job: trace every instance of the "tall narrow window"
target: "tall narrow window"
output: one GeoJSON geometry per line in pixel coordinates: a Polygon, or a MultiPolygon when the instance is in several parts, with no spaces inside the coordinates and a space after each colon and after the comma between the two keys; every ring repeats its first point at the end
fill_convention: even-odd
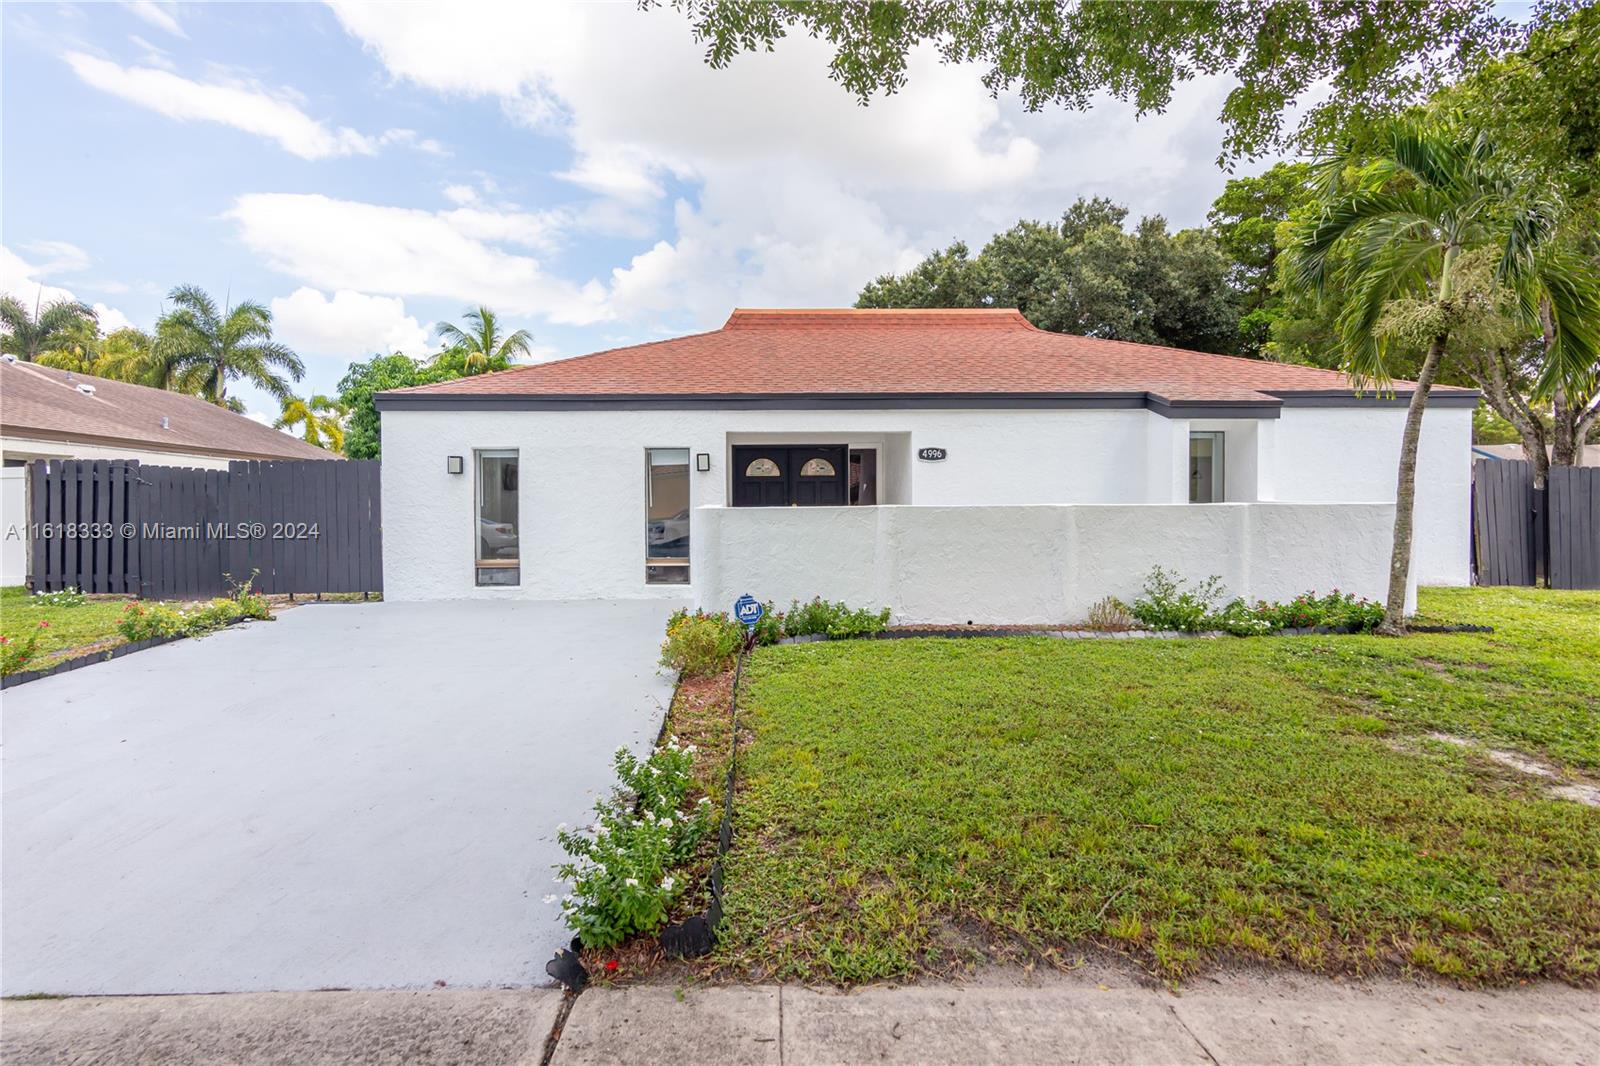
{"type": "Polygon", "coordinates": [[[645,550],[646,582],[652,584],[689,584],[690,516],[689,466],[690,454],[688,449],[647,449],[646,543],[645,550]]]}
{"type": "Polygon", "coordinates": [[[476,584],[480,586],[516,586],[520,584],[518,477],[518,453],[514,450],[485,450],[476,452],[477,510],[476,549],[476,584]]]}
{"type": "Polygon", "coordinates": [[[1190,436],[1190,456],[1189,499],[1191,503],[1225,502],[1225,479],[1224,432],[1193,432],[1190,436]]]}

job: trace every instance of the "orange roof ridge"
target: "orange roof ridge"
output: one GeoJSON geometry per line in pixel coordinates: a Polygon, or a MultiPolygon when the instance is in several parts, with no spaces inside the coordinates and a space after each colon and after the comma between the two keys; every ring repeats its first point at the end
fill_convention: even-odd
{"type": "Polygon", "coordinates": [[[735,308],[723,326],[723,330],[759,327],[797,328],[807,326],[874,327],[907,326],[1019,329],[1037,329],[1015,308],[735,308]]]}

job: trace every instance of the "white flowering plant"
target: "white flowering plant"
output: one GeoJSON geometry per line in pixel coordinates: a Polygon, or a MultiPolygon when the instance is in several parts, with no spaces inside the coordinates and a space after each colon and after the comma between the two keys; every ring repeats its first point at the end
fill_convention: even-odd
{"type": "Polygon", "coordinates": [[[635,935],[656,933],[667,923],[671,905],[685,890],[684,879],[671,871],[689,860],[711,824],[712,806],[707,798],[685,807],[696,747],[671,738],[642,761],[623,748],[613,758],[619,783],[611,798],[595,804],[596,822],[582,829],[558,828],[558,841],[570,858],[557,866],[557,882],[570,886],[567,894],[547,896],[547,902],[559,902],[566,922],[588,948],[611,947],[635,935]]]}

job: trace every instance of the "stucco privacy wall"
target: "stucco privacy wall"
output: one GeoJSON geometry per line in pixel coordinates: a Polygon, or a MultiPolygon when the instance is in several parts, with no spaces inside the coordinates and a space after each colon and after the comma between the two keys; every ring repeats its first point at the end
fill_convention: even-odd
{"type": "MultiPolygon", "coordinates": [[[[1291,408],[1285,408],[1273,431],[1275,440],[1268,457],[1279,500],[1377,502],[1392,502],[1395,498],[1397,468],[1405,409],[1291,408]]],[[[1471,408],[1430,408],[1425,412],[1418,454],[1414,524],[1413,576],[1423,585],[1466,585],[1470,579],[1471,408]]]]}
{"type": "MultiPolygon", "coordinates": [[[[536,411],[389,410],[383,414],[385,596],[396,600],[486,597],[558,598],[686,596],[684,588],[644,584],[645,449],[675,447],[711,455],[711,471],[691,473],[692,506],[726,505],[730,437],[832,434],[842,441],[899,435],[910,445],[891,449],[879,476],[895,483],[881,499],[920,505],[1007,506],[1082,504],[1174,504],[1185,510],[1188,422],[1140,410],[825,410],[536,411]],[[473,581],[474,479],[470,469],[474,449],[518,448],[523,584],[513,588],[478,589],[473,581]],[[929,445],[948,450],[945,462],[898,461],[929,445]],[[448,475],[446,457],[465,456],[468,473],[448,475]]],[[[1258,498],[1290,502],[1392,503],[1403,407],[1376,409],[1284,408],[1281,418],[1253,422],[1258,498]]],[[[1467,583],[1470,411],[1441,409],[1427,413],[1419,462],[1415,574],[1425,583],[1467,583]]],[[[1235,420],[1228,420],[1230,482],[1252,480],[1235,472],[1233,450],[1250,445],[1235,420]]],[[[1338,525],[1316,531],[1313,543],[1337,554],[1342,530],[1338,525]]],[[[844,569],[858,564],[801,544],[790,544],[844,569]]],[[[961,541],[949,551],[982,554],[983,541],[961,541]]],[[[690,544],[703,536],[696,513],[690,544]]],[[[839,521],[863,520],[855,511],[839,521]]]]}
{"type": "MultiPolygon", "coordinates": [[[[1144,576],[1156,564],[1195,580],[1218,574],[1232,596],[1283,600],[1304,591],[1340,589],[1381,601],[1386,588],[1393,505],[1253,503],[1206,506],[1170,505],[983,507],[895,506],[872,508],[703,508],[697,512],[692,562],[696,572],[696,602],[718,610],[745,592],[783,604],[817,595],[863,605],[890,607],[897,622],[1057,623],[1083,620],[1094,602],[1110,594],[1130,601],[1139,594],[1144,576]]],[[[1407,598],[1414,605],[1414,582],[1407,598]]]]}

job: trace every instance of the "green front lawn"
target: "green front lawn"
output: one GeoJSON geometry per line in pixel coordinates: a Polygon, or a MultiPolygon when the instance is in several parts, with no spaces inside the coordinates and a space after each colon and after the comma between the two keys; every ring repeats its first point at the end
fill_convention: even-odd
{"type": "Polygon", "coordinates": [[[43,620],[50,624],[41,632],[37,656],[26,668],[38,668],[58,659],[114,646],[124,642],[116,628],[126,606],[134,598],[91,599],[76,607],[60,608],[35,606],[23,586],[0,587],[0,633],[16,642],[24,642],[43,620]]]}
{"type": "Polygon", "coordinates": [[[727,879],[727,923],[718,961],[736,972],[846,983],[935,971],[1008,954],[1066,962],[1092,944],[1122,952],[1175,979],[1224,957],[1263,959],[1326,972],[1416,969],[1494,983],[1538,974],[1585,982],[1600,978],[1600,810],[1546,797],[1538,781],[1501,768],[1473,750],[1428,739],[1437,730],[1540,756],[1571,772],[1600,769],[1600,594],[1480,589],[1423,591],[1427,620],[1491,623],[1494,634],[1076,642],[1038,638],[840,642],[765,648],[755,653],[741,699],[751,730],[727,879]]]}

